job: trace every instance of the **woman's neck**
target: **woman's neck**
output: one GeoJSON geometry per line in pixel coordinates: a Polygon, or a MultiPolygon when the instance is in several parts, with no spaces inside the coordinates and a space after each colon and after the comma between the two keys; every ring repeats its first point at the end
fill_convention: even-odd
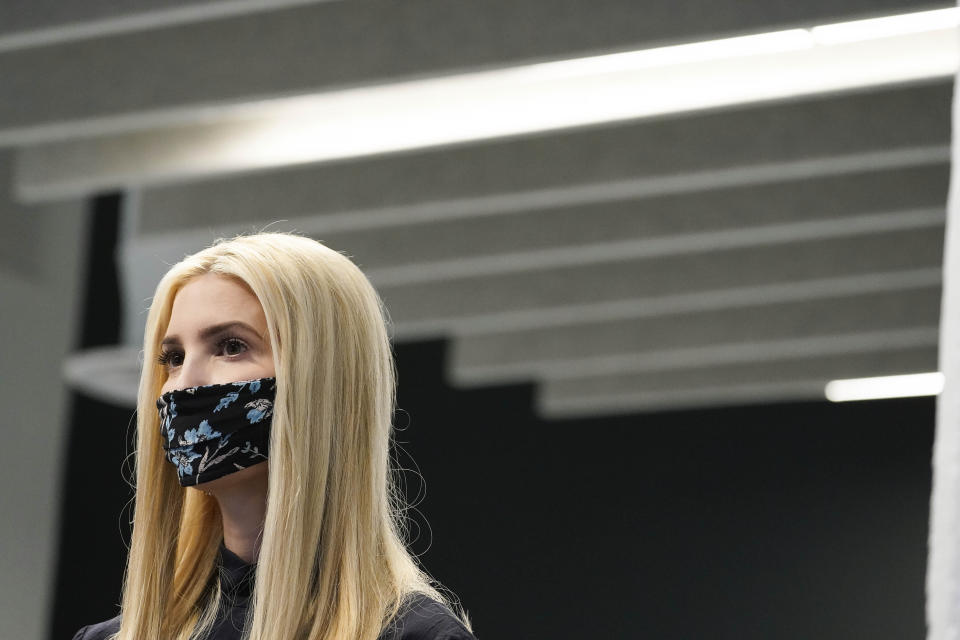
{"type": "Polygon", "coordinates": [[[220,479],[231,481],[221,484],[214,480],[206,490],[217,499],[221,513],[225,547],[249,564],[256,562],[259,552],[267,504],[267,483],[266,462],[220,479]],[[256,467],[263,467],[255,472],[256,467]]]}

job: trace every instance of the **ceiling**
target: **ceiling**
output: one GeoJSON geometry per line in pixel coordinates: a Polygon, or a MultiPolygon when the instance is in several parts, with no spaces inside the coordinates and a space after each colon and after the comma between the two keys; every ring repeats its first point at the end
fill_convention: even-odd
{"type": "MultiPolygon", "coordinates": [[[[822,398],[824,384],[833,379],[936,370],[944,220],[949,177],[952,77],[860,89],[339,160],[200,174],[176,171],[192,162],[190,141],[270,100],[442,75],[948,6],[885,0],[788,3],[724,0],[686,9],[673,2],[494,0],[468,5],[440,0],[304,2],[23,2],[0,4],[0,164],[11,225],[41,203],[83,199],[98,192],[120,190],[126,193],[119,261],[123,289],[125,344],[72,358],[66,373],[80,387],[119,403],[132,403],[145,307],[167,265],[221,235],[269,228],[298,230],[351,255],[376,284],[391,314],[395,341],[450,337],[448,379],[459,386],[535,381],[539,413],[548,417],[822,398]],[[149,162],[160,155],[167,159],[166,174],[149,162]]],[[[0,269],[21,269],[31,244],[12,235],[0,241],[0,269]]]]}

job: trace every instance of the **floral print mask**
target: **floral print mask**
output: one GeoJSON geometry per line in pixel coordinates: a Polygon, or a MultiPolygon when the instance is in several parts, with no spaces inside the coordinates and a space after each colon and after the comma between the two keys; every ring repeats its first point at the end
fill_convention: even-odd
{"type": "Polygon", "coordinates": [[[276,378],[269,377],[255,380],[201,386],[166,392],[157,401],[164,447],[168,459],[177,469],[181,486],[192,486],[210,481],[267,460],[269,435],[276,390],[276,378]]]}

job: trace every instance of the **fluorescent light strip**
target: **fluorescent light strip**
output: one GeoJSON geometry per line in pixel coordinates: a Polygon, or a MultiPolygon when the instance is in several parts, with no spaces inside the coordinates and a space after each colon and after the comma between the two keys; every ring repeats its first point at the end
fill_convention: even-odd
{"type": "MultiPolygon", "coordinates": [[[[955,9],[937,13],[938,20],[927,30],[869,39],[851,23],[827,26],[862,34],[859,39],[840,42],[843,32],[797,29],[609,55],[358,89],[287,102],[288,107],[267,121],[255,122],[223,140],[220,150],[228,157],[243,156],[253,167],[351,157],[522,134],[834,91],[954,75],[960,62],[955,9]],[[821,44],[832,37],[838,44],[821,44]]],[[[916,28],[916,20],[910,15],[889,19],[902,20],[916,28]]]]}
{"type": "Polygon", "coordinates": [[[960,27],[960,12],[956,7],[927,11],[813,27],[810,31],[817,44],[830,45],[867,40],[886,38],[910,34],[960,27]]]}
{"type": "Polygon", "coordinates": [[[937,395],[942,392],[944,385],[944,375],[939,372],[928,373],[840,380],[830,381],[825,388],[825,394],[827,399],[834,402],[937,395]]]}
{"type": "Polygon", "coordinates": [[[537,64],[514,68],[513,73],[534,75],[539,78],[608,73],[734,58],[752,57],[813,48],[868,41],[928,32],[936,32],[960,28],[960,8],[943,9],[817,26],[807,29],[801,28],[668,46],[642,50],[537,64]]]}
{"type": "Polygon", "coordinates": [[[80,191],[87,185],[105,187],[161,184],[213,175],[367,156],[737,105],[952,76],[960,65],[959,9],[884,18],[879,31],[873,20],[773,32],[629,52],[270,100],[185,113],[175,125],[161,113],[141,114],[135,122],[119,119],[73,123],[69,131],[46,132],[64,141],[41,144],[36,140],[18,156],[17,184],[20,194],[42,192],[45,188],[80,191]]]}
{"type": "Polygon", "coordinates": [[[631,71],[684,64],[700,63],[716,60],[773,54],[812,48],[816,43],[810,31],[806,29],[791,29],[722,39],[667,46],[649,49],[536,64],[497,71],[493,73],[509,73],[512,78],[524,78],[540,80],[631,71]]]}

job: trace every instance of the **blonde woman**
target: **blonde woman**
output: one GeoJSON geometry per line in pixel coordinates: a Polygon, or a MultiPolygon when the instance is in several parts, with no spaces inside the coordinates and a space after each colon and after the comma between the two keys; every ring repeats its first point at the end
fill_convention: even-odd
{"type": "Polygon", "coordinates": [[[395,386],[393,361],[381,302],[368,280],[349,259],[313,240],[291,234],[263,233],[219,242],[173,266],[159,283],[147,319],[139,394],[134,524],[119,617],[80,629],[73,640],[218,640],[248,638],[252,640],[472,640],[466,616],[456,614],[407,552],[398,528],[399,496],[392,485],[389,457],[395,386]]]}

